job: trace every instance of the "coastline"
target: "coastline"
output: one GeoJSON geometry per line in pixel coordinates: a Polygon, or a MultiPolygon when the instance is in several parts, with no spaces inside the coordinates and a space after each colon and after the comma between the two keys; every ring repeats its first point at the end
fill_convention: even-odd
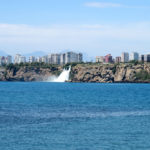
{"type": "MultiPolygon", "coordinates": [[[[71,71],[70,74],[70,79],[66,82],[77,83],[150,83],[150,63],[136,64],[131,63],[111,64],[82,63],[80,64],[71,64],[72,65],[71,71]]],[[[18,82],[28,82],[47,81],[49,77],[55,76],[59,76],[59,75],[62,71],[64,67],[67,67],[69,64],[65,66],[62,66],[55,65],[43,66],[24,66],[26,65],[16,67],[15,65],[10,67],[0,68],[0,81],[18,82]]]]}

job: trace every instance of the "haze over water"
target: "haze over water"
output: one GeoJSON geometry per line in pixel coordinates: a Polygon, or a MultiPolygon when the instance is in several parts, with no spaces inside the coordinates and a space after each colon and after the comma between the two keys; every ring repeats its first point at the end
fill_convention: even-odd
{"type": "Polygon", "coordinates": [[[149,131],[150,123],[150,84],[83,84],[77,83],[75,84],[67,83],[12,83],[4,82],[6,83],[1,83],[0,90],[0,149],[5,150],[81,150],[150,150],[150,129],[149,131]]]}

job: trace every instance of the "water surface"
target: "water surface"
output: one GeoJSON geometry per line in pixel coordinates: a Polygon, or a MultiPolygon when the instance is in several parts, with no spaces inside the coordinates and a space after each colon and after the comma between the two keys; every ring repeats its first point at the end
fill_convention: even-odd
{"type": "Polygon", "coordinates": [[[91,83],[87,84],[75,83],[32,83],[19,83],[1,82],[0,85],[0,149],[5,150],[150,150],[150,84],[95,84],[91,83]]]}

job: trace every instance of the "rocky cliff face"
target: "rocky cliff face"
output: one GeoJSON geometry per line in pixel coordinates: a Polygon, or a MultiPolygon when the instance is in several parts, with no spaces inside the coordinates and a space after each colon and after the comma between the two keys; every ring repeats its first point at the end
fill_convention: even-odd
{"type": "Polygon", "coordinates": [[[34,67],[22,67],[18,68],[4,69],[0,69],[0,81],[45,81],[51,76],[56,75],[60,73],[62,69],[61,67],[44,68],[34,67]]]}
{"type": "Polygon", "coordinates": [[[83,65],[78,65],[72,68],[71,77],[71,82],[99,82],[104,83],[123,82],[150,82],[150,64],[140,64],[136,65],[132,64],[120,64],[116,65],[112,64],[99,64],[92,65],[94,64],[89,65],[81,64],[83,65]],[[142,73],[143,71],[144,73],[144,74],[142,73]]]}
{"type": "MultiPolygon", "coordinates": [[[[105,83],[126,82],[141,82],[146,83],[146,82],[150,83],[150,64],[136,64],[138,65],[130,64],[119,64],[117,65],[113,64],[79,64],[72,67],[70,75],[70,82],[92,82],[105,83]]],[[[7,69],[0,69],[0,81],[45,81],[50,77],[54,75],[59,75],[62,71],[63,69],[64,68],[60,66],[47,68],[37,67],[27,67],[23,67],[15,68],[15,67],[7,69]]]]}

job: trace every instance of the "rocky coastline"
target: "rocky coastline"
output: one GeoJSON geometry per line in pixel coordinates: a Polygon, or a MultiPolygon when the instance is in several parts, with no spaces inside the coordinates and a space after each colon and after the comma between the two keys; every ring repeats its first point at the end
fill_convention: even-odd
{"type": "Polygon", "coordinates": [[[47,81],[51,76],[55,76],[59,75],[62,70],[62,67],[38,67],[32,66],[34,67],[25,66],[21,66],[19,67],[2,68],[0,68],[0,81],[20,81],[25,82],[42,81],[47,81]]]}
{"type": "MultiPolygon", "coordinates": [[[[69,82],[82,82],[103,83],[150,83],[150,65],[149,63],[141,64],[129,64],[131,63],[125,64],[122,63],[118,64],[108,64],[82,63],[84,64],[79,64],[73,65],[70,74],[70,78],[69,82]]],[[[22,66],[18,67],[10,67],[0,68],[0,81],[21,81],[25,82],[42,81],[47,81],[49,77],[53,76],[57,76],[62,72],[63,68],[63,66],[48,67],[37,67],[22,66]]]]}
{"type": "Polygon", "coordinates": [[[70,83],[71,82],[85,82],[104,83],[150,83],[150,64],[94,64],[88,65],[80,64],[82,65],[78,65],[72,68],[71,77],[70,83]]]}

